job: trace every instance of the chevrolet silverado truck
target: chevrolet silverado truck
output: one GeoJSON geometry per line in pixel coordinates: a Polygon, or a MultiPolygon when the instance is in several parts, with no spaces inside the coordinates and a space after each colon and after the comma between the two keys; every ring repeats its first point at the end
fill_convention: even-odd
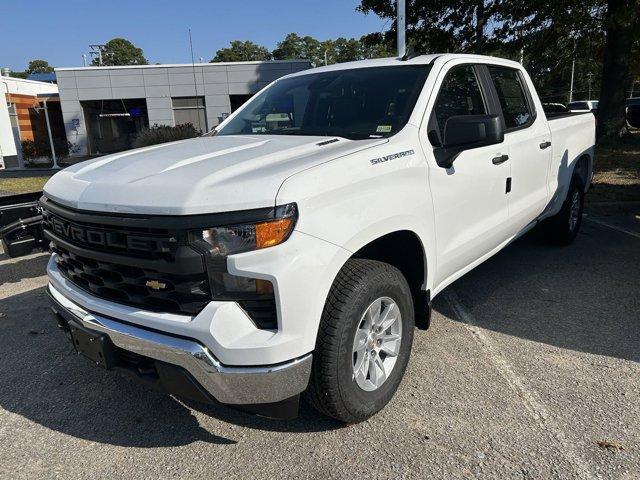
{"type": "Polygon", "coordinates": [[[428,327],[432,299],[450,284],[539,223],[554,244],[571,244],[581,225],[584,195],[591,184],[595,131],[593,114],[546,115],[529,77],[519,62],[482,56],[444,54],[402,59],[378,59],[328,66],[292,74],[273,82],[205,136],[105,156],[67,168],[48,180],[41,201],[45,235],[53,252],[48,267],[48,292],[59,323],[78,352],[102,367],[126,371],[162,390],[199,401],[218,402],[263,415],[284,418],[296,415],[301,393],[320,411],[345,423],[362,422],[383,408],[397,391],[409,360],[415,327],[428,327]]]}

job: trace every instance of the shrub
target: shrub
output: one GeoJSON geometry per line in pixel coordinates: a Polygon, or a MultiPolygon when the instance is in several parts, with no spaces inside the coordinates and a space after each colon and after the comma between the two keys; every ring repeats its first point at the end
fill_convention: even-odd
{"type": "Polygon", "coordinates": [[[154,125],[151,127],[140,131],[133,141],[133,147],[137,148],[185,139],[194,138],[202,134],[201,132],[190,123],[179,125],[174,126],[154,125]]]}
{"type": "Polygon", "coordinates": [[[23,158],[27,160],[30,160],[37,157],[36,143],[32,140],[22,140],[21,143],[23,158]]]}
{"type": "MultiPolygon", "coordinates": [[[[38,162],[33,162],[34,160],[46,157],[51,158],[51,146],[48,138],[40,138],[36,141],[30,140],[23,140],[21,143],[23,157],[29,165],[32,163],[38,163],[40,164],[47,163],[42,161],[38,162]]],[[[57,158],[63,158],[69,155],[70,145],[66,138],[54,138],[54,146],[57,158]]]]}

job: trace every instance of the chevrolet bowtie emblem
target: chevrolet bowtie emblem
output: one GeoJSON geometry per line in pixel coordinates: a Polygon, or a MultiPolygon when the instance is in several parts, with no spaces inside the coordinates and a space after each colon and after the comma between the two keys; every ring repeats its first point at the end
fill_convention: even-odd
{"type": "Polygon", "coordinates": [[[146,286],[154,290],[161,290],[166,288],[167,284],[156,280],[149,280],[146,282],[146,286]]]}

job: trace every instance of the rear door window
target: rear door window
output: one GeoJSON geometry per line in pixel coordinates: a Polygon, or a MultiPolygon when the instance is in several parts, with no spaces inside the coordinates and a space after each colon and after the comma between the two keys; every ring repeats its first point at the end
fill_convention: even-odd
{"type": "Polygon", "coordinates": [[[533,112],[526,93],[526,88],[518,71],[513,69],[493,66],[489,66],[488,69],[496,90],[497,95],[504,115],[505,126],[507,130],[526,126],[533,121],[533,112]]]}
{"type": "Polygon", "coordinates": [[[568,109],[571,110],[590,110],[590,105],[586,102],[573,102],[568,105],[568,109]]]}

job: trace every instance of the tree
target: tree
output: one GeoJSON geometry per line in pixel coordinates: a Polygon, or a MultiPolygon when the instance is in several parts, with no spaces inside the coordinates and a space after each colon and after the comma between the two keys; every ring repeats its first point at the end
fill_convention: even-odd
{"type": "Polygon", "coordinates": [[[268,49],[251,41],[243,41],[235,40],[231,42],[229,47],[220,49],[216,53],[211,62],[227,62],[250,61],[258,61],[271,60],[272,56],[268,49]]]}
{"type": "MultiPolygon", "coordinates": [[[[640,74],[640,56],[630,52],[640,52],[640,4],[638,0],[566,0],[558,3],[545,0],[407,0],[407,36],[409,44],[422,53],[453,52],[468,52],[488,54],[518,60],[523,56],[525,65],[532,78],[543,101],[569,101],[571,66],[575,58],[574,99],[585,100],[591,90],[594,99],[600,85],[598,134],[600,138],[620,135],[624,130],[624,102],[625,92],[640,74]]],[[[358,10],[364,13],[374,13],[393,22],[396,18],[396,0],[361,0],[358,10]]],[[[392,27],[381,35],[387,45],[395,46],[395,22],[392,27]]]]}
{"type": "Polygon", "coordinates": [[[309,36],[302,37],[295,33],[289,33],[284,40],[278,43],[277,47],[273,52],[273,58],[278,60],[293,59],[308,59],[314,67],[326,64],[331,64],[359,60],[367,58],[375,58],[389,56],[389,52],[383,37],[379,34],[370,34],[357,39],[340,37],[334,40],[321,41],[309,36]]]}
{"type": "Polygon", "coordinates": [[[302,37],[295,33],[290,33],[282,41],[278,43],[276,48],[273,52],[273,58],[277,60],[296,59],[307,59],[311,61],[312,65],[317,66],[324,64],[324,54],[325,48],[329,46],[324,42],[324,49],[322,43],[316,39],[310,36],[302,37]]]}
{"type": "Polygon", "coordinates": [[[387,39],[385,35],[379,32],[363,35],[359,40],[362,46],[362,53],[364,58],[382,58],[395,56],[396,51],[392,42],[387,39]]]}
{"type": "Polygon", "coordinates": [[[633,47],[640,39],[640,3],[633,0],[608,0],[607,4],[606,27],[606,42],[604,53],[600,100],[598,107],[598,123],[597,134],[600,139],[612,140],[626,132],[625,111],[625,98],[626,89],[632,85],[630,58],[633,47]]]}
{"type": "Polygon", "coordinates": [[[26,73],[30,74],[37,73],[49,73],[54,71],[54,68],[50,66],[46,60],[35,59],[30,61],[26,70],[26,73]]]}
{"type": "MultiPolygon", "coordinates": [[[[481,53],[485,52],[486,36],[485,29],[486,25],[492,23],[496,15],[494,7],[498,4],[497,0],[423,0],[408,0],[406,9],[407,33],[408,43],[418,51],[426,53],[445,52],[455,51],[481,53]]],[[[372,13],[395,22],[396,15],[396,0],[361,0],[358,10],[365,14],[372,13]]],[[[385,36],[388,42],[395,46],[395,23],[392,26],[385,36]]]]}
{"type": "MultiPolygon", "coordinates": [[[[131,65],[147,65],[148,61],[143,54],[143,50],[137,47],[127,40],[122,38],[115,38],[108,41],[103,48],[102,53],[102,66],[108,66],[131,65]]],[[[95,57],[91,64],[95,66],[100,65],[99,57],[95,57]]]]}
{"type": "Polygon", "coordinates": [[[364,59],[364,50],[360,41],[353,38],[348,39],[339,36],[333,43],[333,49],[335,53],[335,63],[340,63],[364,59]]]}
{"type": "Polygon", "coordinates": [[[28,77],[29,73],[25,71],[10,71],[10,77],[17,78],[25,79],[28,77]]]}

